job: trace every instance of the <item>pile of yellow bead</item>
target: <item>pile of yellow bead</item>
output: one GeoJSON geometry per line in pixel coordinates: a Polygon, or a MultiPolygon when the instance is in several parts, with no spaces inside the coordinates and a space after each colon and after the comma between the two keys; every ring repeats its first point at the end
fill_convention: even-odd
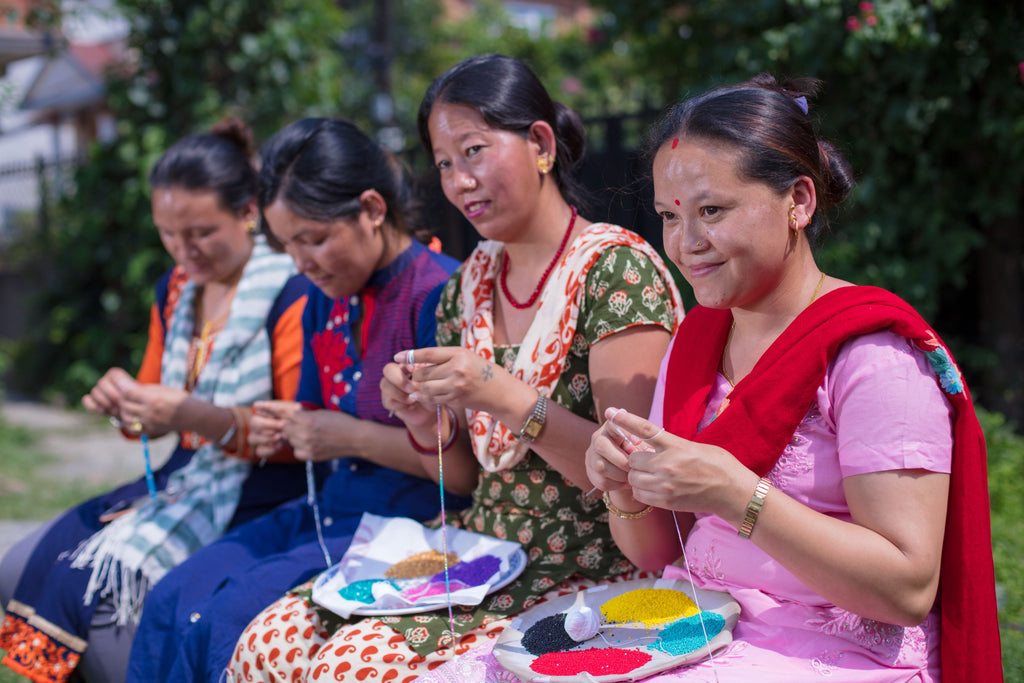
{"type": "Polygon", "coordinates": [[[600,608],[606,623],[640,622],[649,627],[669,623],[679,619],[696,615],[699,611],[695,603],[686,595],[678,591],[667,589],[637,589],[608,600],[600,608]]]}

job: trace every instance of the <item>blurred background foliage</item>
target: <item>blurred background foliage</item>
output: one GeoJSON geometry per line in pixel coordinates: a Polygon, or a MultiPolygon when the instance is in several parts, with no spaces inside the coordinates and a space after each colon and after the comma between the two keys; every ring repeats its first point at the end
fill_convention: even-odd
{"type": "MultiPolygon", "coordinates": [[[[135,368],[141,356],[152,283],[169,264],[150,221],[146,172],[165,147],[179,137],[206,129],[225,115],[239,115],[253,126],[258,141],[301,115],[330,115],[351,118],[401,152],[425,185],[430,225],[460,221],[440,198],[414,126],[419,100],[431,80],[462,57],[492,50],[514,55],[531,64],[556,96],[591,122],[592,167],[585,176],[595,193],[594,217],[619,219],[659,244],[658,226],[647,205],[646,171],[632,155],[657,112],[688,94],[759,73],[817,76],[824,86],[810,113],[853,163],[860,183],[819,252],[822,267],[839,277],[890,288],[917,306],[954,348],[981,403],[1018,421],[1024,419],[1024,306],[1021,299],[1024,252],[1024,46],[1021,8],[1010,2],[773,0],[683,2],[592,0],[596,18],[589,25],[516,28],[498,0],[483,0],[461,18],[444,13],[440,0],[373,1],[369,0],[117,0],[118,9],[129,23],[133,63],[112,76],[108,95],[119,126],[117,142],[95,147],[75,178],[77,190],[51,209],[54,229],[42,237],[47,289],[33,333],[12,351],[17,385],[78,398],[110,364],[135,368]],[[630,198],[626,216],[606,207],[624,195],[630,198]]],[[[473,239],[445,239],[454,256],[465,256],[473,239]]]]}

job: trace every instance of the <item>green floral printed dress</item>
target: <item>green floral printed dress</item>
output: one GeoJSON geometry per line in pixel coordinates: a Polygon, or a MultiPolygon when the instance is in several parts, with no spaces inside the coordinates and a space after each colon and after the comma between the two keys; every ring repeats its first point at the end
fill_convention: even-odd
{"type": "MultiPolygon", "coordinates": [[[[517,580],[487,597],[481,607],[456,609],[456,630],[461,633],[486,623],[518,613],[532,606],[543,594],[576,573],[596,581],[631,571],[635,567],[620,554],[611,537],[606,510],[598,494],[588,497],[532,451],[527,458],[509,470],[493,473],[483,472],[470,507],[459,515],[459,527],[521,543],[527,553],[529,566],[517,580]]],[[[647,257],[625,246],[608,249],[589,271],[578,325],[565,370],[551,398],[577,415],[598,422],[588,372],[590,346],[604,338],[634,325],[660,325],[670,332],[674,329],[672,300],[662,275],[647,257]]],[[[424,615],[381,619],[404,636],[421,655],[437,648],[448,628],[447,610],[424,615]]],[[[438,345],[456,346],[460,345],[459,322],[462,316],[460,282],[457,274],[450,279],[438,308],[438,345]]],[[[496,346],[496,363],[511,370],[518,346],[496,346]]]]}
{"type": "MultiPolygon", "coordinates": [[[[447,513],[448,524],[522,544],[529,563],[519,578],[490,595],[477,607],[453,607],[454,625],[459,638],[455,653],[461,653],[500,632],[509,618],[527,609],[553,589],[577,580],[591,585],[634,571],[633,565],[620,554],[610,534],[607,513],[599,495],[587,496],[532,451],[509,470],[482,472],[468,509],[447,513]]],[[[449,612],[445,609],[415,615],[367,617],[353,623],[312,602],[311,582],[292,591],[254,619],[240,640],[229,671],[229,680],[348,680],[345,670],[361,681],[365,676],[407,682],[450,657],[449,612]],[[293,633],[298,625],[303,640],[265,641],[271,633],[293,633]],[[298,644],[306,653],[283,664],[284,654],[298,644]]],[[[678,323],[678,293],[663,262],[625,244],[606,249],[586,274],[575,335],[551,399],[581,417],[598,422],[588,371],[590,347],[608,336],[637,325],[656,325],[672,333],[678,323]]],[[[461,346],[462,303],[460,270],[449,280],[438,307],[438,345],[461,346]]],[[[517,346],[496,346],[495,362],[510,370],[519,350],[517,346]]]]}

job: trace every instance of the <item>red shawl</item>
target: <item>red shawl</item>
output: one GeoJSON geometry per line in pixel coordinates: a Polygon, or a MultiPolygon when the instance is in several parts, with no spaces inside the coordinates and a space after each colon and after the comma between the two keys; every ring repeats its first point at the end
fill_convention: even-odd
{"type": "Polygon", "coordinates": [[[845,340],[886,328],[909,339],[926,353],[955,412],[954,450],[938,597],[941,610],[941,656],[943,683],[1003,681],[995,595],[985,443],[969,393],[945,345],[911,306],[891,293],[872,287],[843,287],[821,297],[796,318],[730,393],[728,408],[699,434],[695,432],[703,416],[732,321],[731,311],[697,307],[688,313],[679,329],[667,370],[670,390],[665,392],[664,425],[673,433],[693,441],[719,445],[762,477],[771,469],[811,405],[831,360],[845,340]]]}

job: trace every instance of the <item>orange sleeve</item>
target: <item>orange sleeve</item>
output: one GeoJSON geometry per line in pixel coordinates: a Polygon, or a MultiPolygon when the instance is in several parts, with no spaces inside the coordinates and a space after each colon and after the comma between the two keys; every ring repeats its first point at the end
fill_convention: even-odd
{"type": "MultiPolygon", "coordinates": [[[[303,346],[302,318],[307,297],[303,295],[287,308],[277,321],[271,338],[272,350],[272,367],[275,399],[293,400],[297,392],[301,369],[301,361],[303,346]]],[[[248,442],[248,422],[256,410],[251,407],[241,407],[241,411],[236,413],[236,424],[241,421],[240,428],[242,435],[237,442],[244,445],[240,452],[224,451],[230,455],[249,460],[253,459],[248,442]]],[[[280,463],[293,463],[297,462],[289,445],[265,460],[269,462],[280,463]]]]}
{"type": "Polygon", "coordinates": [[[164,330],[158,305],[154,304],[151,309],[148,338],[143,360],[136,377],[137,381],[144,384],[155,384],[160,383],[163,350],[164,352],[164,330]]]}
{"type": "Polygon", "coordinates": [[[271,340],[272,348],[272,366],[275,398],[286,400],[293,400],[297,392],[301,371],[301,364],[303,345],[302,317],[307,298],[305,295],[295,301],[280,317],[274,329],[271,340]]]}

